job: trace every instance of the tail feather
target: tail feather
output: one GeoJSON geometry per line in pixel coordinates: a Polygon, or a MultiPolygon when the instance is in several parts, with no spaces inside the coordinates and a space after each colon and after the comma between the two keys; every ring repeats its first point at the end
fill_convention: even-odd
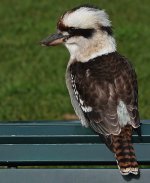
{"type": "Polygon", "coordinates": [[[136,158],[132,142],[131,143],[132,131],[132,126],[128,125],[126,127],[122,128],[122,130],[120,134],[118,135],[113,135],[112,138],[113,142],[113,146],[117,163],[119,168],[122,175],[135,174],[136,176],[139,172],[138,164],[136,158]]]}

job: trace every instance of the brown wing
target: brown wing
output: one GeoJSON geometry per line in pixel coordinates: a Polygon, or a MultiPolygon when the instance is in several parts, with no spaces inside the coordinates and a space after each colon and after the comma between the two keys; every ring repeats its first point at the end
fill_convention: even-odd
{"type": "Polygon", "coordinates": [[[122,100],[125,104],[131,119],[130,123],[131,123],[133,127],[138,127],[139,125],[138,105],[137,100],[137,87],[136,76],[134,71],[131,66],[126,59],[122,57],[116,52],[110,54],[99,57],[86,63],[76,62],[70,66],[70,70],[72,74],[74,81],[75,87],[74,89],[76,93],[78,101],[80,105],[83,110],[84,114],[88,121],[90,126],[97,132],[105,135],[116,134],[120,134],[121,127],[119,124],[117,112],[117,107],[120,100],[122,100]]]}

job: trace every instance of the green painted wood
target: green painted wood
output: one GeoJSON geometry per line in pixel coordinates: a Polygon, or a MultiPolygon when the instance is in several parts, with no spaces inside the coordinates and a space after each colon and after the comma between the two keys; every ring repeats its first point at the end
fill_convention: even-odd
{"type": "MultiPolygon", "coordinates": [[[[0,164],[3,165],[56,165],[60,165],[64,164],[64,165],[68,164],[72,165],[77,164],[97,164],[101,165],[106,164],[116,164],[113,153],[110,152],[105,145],[101,144],[47,144],[44,145],[40,144],[32,144],[34,145],[28,144],[20,144],[11,145],[13,144],[7,145],[0,145],[0,164]]],[[[137,156],[138,161],[144,163],[149,163],[150,165],[150,144],[135,144],[135,148],[137,156]]]]}
{"type": "Polygon", "coordinates": [[[134,176],[122,177],[118,169],[6,169],[0,170],[0,173],[1,183],[111,183],[109,182],[118,183],[124,183],[128,182],[133,183],[148,183],[149,178],[150,174],[150,169],[142,169],[141,171],[141,175],[139,176],[134,176]]]}
{"type": "MultiPolygon", "coordinates": [[[[46,122],[28,122],[14,123],[16,122],[10,123],[0,123],[0,144],[11,143],[15,144],[20,143],[24,144],[28,143],[29,144],[38,143],[43,144],[48,143],[52,144],[67,143],[102,143],[102,142],[98,135],[93,132],[90,128],[86,128],[82,127],[80,122],[78,121],[67,122],[61,121],[48,121],[46,122]]],[[[142,130],[143,142],[145,143],[149,143],[150,141],[150,121],[146,120],[142,122],[142,130]]],[[[139,139],[136,133],[134,133],[133,138],[133,142],[139,142],[139,139]]]]}
{"type": "MultiPolygon", "coordinates": [[[[11,166],[20,165],[56,165],[60,164],[63,165],[72,164],[70,165],[79,164],[116,164],[113,153],[110,152],[100,139],[98,135],[94,133],[91,129],[82,127],[79,121],[70,122],[55,121],[51,122],[47,122],[17,123],[0,123],[0,165],[7,165],[11,166]]],[[[150,121],[142,121],[142,131],[143,141],[139,143],[139,138],[135,133],[133,139],[138,161],[143,164],[150,164],[150,121]]]]}

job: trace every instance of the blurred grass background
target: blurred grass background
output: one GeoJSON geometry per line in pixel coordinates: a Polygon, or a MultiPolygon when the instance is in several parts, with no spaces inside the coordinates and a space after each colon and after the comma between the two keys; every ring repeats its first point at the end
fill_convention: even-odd
{"type": "Polygon", "coordinates": [[[96,0],[90,1],[78,0],[74,1],[64,0],[65,1],[57,0],[1,0],[0,3],[0,87],[0,120],[38,120],[63,119],[65,114],[74,114],[65,84],[65,70],[69,57],[68,51],[62,46],[50,48],[41,47],[38,42],[45,37],[56,30],[56,23],[61,14],[65,11],[81,4],[89,3],[97,5],[108,12],[112,21],[114,29],[114,33],[117,40],[118,48],[119,52],[129,58],[132,62],[136,70],[138,76],[139,90],[139,104],[141,119],[150,119],[150,0],[145,0],[141,1],[137,0],[132,1],[130,0],[96,0]]]}

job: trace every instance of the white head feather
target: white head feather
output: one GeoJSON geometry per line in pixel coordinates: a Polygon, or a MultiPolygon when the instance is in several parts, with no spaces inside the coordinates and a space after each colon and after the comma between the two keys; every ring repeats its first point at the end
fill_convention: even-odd
{"type": "Polygon", "coordinates": [[[107,14],[104,10],[95,9],[95,8],[86,7],[82,7],[72,12],[69,12],[64,15],[63,20],[64,24],[71,27],[89,28],[93,27],[93,25],[99,25],[107,27],[110,27],[111,25],[111,23],[107,14]]]}

